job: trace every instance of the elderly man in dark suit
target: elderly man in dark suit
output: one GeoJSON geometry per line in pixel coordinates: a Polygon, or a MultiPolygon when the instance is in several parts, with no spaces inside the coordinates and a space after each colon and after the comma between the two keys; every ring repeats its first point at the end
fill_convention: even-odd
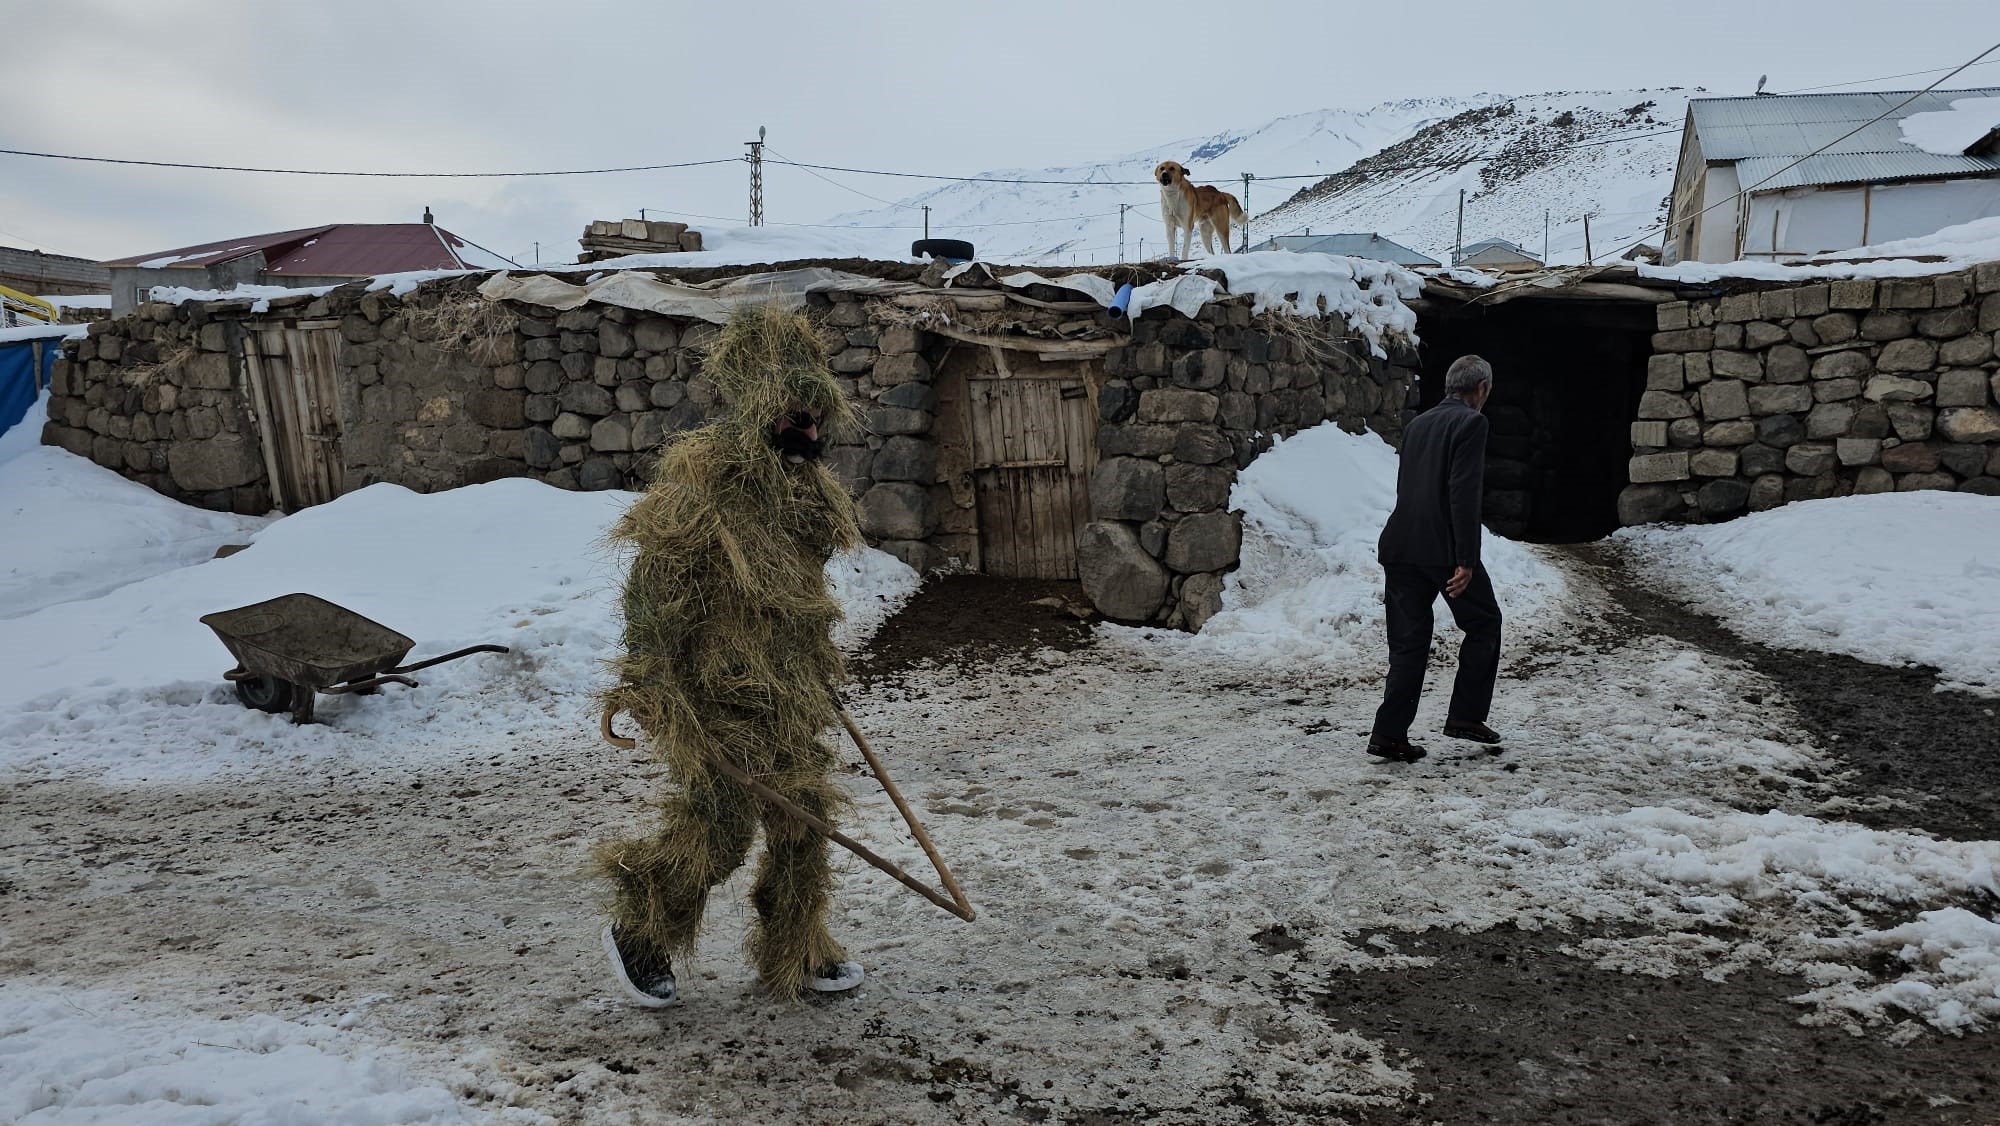
{"type": "Polygon", "coordinates": [[[1397,762],[1415,762],[1426,752],[1407,735],[1417,712],[1430,649],[1434,601],[1441,592],[1464,636],[1444,735],[1491,745],[1501,741],[1487,723],[1499,661],[1502,614],[1480,556],[1483,465],[1489,426],[1481,411],[1492,391],[1492,366],[1476,355],[1457,358],[1446,373],[1446,397],[1407,426],[1400,454],[1396,505],[1382,533],[1377,554],[1385,572],[1385,610],[1390,659],[1384,701],[1378,711],[1368,745],[1371,754],[1397,762]]]}

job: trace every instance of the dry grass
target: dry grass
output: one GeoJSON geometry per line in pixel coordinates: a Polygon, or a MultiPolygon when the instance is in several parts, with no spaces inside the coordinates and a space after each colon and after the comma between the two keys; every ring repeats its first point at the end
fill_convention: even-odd
{"type": "Polygon", "coordinates": [[[428,304],[406,306],[404,314],[407,331],[416,339],[427,341],[441,350],[458,352],[485,366],[499,363],[507,354],[500,341],[518,331],[519,317],[509,308],[481,296],[440,295],[428,304]]]}
{"type": "Polygon", "coordinates": [[[749,948],[767,986],[779,996],[798,996],[806,970],[843,956],[823,927],[832,876],[824,842],[802,825],[758,807],[752,795],[710,765],[723,758],[818,815],[831,814],[845,799],[829,778],[835,756],[820,736],[836,720],[835,690],[845,677],[842,659],[830,636],[842,613],[827,589],[823,566],[832,554],[860,543],[852,501],[839,481],[819,462],[788,465],[766,438],[771,420],[797,406],[825,412],[829,432],[853,427],[856,413],[826,365],[825,351],[807,317],[767,308],[739,311],[704,358],[703,371],[732,409],[716,421],[676,438],[663,452],[653,484],[612,529],[612,538],[634,549],[623,591],[623,648],[603,704],[636,720],[677,786],[662,804],[663,826],[651,836],[605,844],[598,849],[599,870],[613,885],[612,913],[623,931],[669,956],[691,951],[708,889],[742,862],[756,821],[763,820],[769,850],[753,891],[759,917],[749,948]]]}

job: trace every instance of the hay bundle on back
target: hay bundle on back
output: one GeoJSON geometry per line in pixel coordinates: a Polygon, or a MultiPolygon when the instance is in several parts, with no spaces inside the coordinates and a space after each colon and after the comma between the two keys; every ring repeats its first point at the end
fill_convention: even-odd
{"type": "Polygon", "coordinates": [[[738,312],[704,361],[704,371],[731,408],[721,419],[676,438],[662,454],[652,486],[615,526],[612,536],[636,548],[623,593],[624,649],[604,704],[637,720],[679,787],[665,802],[665,824],[656,836],[606,845],[599,851],[600,866],[617,887],[614,914],[625,931],[639,934],[669,954],[691,947],[707,890],[742,862],[757,815],[763,813],[771,849],[754,896],[763,919],[751,949],[774,992],[797,993],[805,970],[841,956],[820,923],[831,878],[822,842],[811,831],[756,806],[749,793],[711,769],[715,759],[725,758],[815,813],[829,816],[845,798],[828,777],[835,760],[819,736],[835,719],[844,662],[830,635],[842,612],[827,588],[823,566],[832,554],[860,543],[852,501],[838,479],[819,462],[787,463],[770,441],[772,421],[795,409],[821,413],[825,430],[852,426],[855,412],[826,366],[824,351],[805,316],[767,307],[738,312]]]}

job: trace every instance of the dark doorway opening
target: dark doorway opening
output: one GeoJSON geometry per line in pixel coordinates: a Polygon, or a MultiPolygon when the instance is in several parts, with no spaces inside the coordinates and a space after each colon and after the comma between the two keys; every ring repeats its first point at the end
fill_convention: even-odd
{"type": "Polygon", "coordinates": [[[1461,355],[1478,353],[1494,365],[1495,389],[1486,409],[1491,423],[1482,514],[1489,529],[1512,539],[1546,543],[1586,542],[1601,538],[1618,528],[1617,499],[1628,482],[1630,431],[1644,387],[1656,317],[1650,303],[1528,298],[1492,305],[1429,302],[1420,315],[1420,403],[1426,410],[1443,396],[1445,370],[1461,355]]]}

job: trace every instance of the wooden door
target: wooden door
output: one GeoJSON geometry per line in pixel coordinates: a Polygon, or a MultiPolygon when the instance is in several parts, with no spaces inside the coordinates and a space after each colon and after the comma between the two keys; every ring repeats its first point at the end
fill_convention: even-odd
{"type": "Polygon", "coordinates": [[[1017,374],[967,380],[967,408],[983,571],[990,575],[1058,579],[1077,578],[1076,534],[1090,518],[1088,483],[1096,458],[1093,405],[1082,370],[1071,367],[1032,376],[1017,374]]]}
{"type": "Polygon", "coordinates": [[[275,505],[288,513],[333,499],[344,492],[344,463],[340,443],[342,431],[336,363],[340,339],[337,321],[301,321],[282,324],[246,325],[242,340],[242,356],[252,404],[256,412],[266,467],[275,505]]]}

